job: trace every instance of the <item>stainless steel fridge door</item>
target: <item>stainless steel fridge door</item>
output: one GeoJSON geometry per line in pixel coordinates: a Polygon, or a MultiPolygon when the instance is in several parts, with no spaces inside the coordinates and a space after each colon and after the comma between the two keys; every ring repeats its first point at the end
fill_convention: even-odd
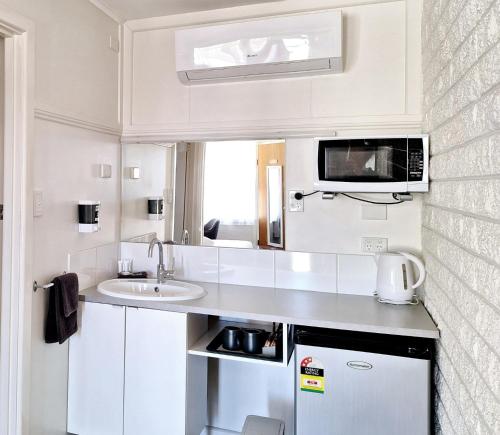
{"type": "Polygon", "coordinates": [[[301,345],[297,345],[295,351],[296,391],[296,435],[426,435],[430,433],[430,384],[431,368],[430,361],[403,357],[354,351],[301,345]],[[307,375],[301,374],[301,361],[307,363],[311,357],[315,364],[323,366],[323,379],[319,378],[310,380],[307,375]],[[313,385],[309,390],[308,384],[313,385]]]}

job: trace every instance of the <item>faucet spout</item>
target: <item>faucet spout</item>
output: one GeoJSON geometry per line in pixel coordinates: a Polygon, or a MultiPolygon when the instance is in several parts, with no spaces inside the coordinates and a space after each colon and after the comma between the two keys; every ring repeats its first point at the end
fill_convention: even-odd
{"type": "MultiPolygon", "coordinates": [[[[157,267],[157,283],[163,283],[169,279],[173,279],[174,273],[173,266],[167,270],[165,269],[163,251],[163,243],[159,239],[155,238],[149,243],[148,256],[150,259],[153,255],[154,247],[158,245],[159,255],[159,263],[157,267]]],[[[173,265],[173,257],[171,262],[173,265]]]]}
{"type": "Polygon", "coordinates": [[[150,259],[153,255],[153,253],[155,245],[157,245],[159,250],[159,264],[164,264],[163,255],[163,246],[162,242],[159,239],[155,238],[149,243],[148,256],[150,259]]]}

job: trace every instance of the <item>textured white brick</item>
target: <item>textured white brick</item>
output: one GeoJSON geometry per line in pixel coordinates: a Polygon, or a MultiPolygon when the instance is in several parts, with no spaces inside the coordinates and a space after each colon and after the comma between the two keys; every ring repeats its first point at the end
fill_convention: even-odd
{"type": "Polygon", "coordinates": [[[456,243],[491,261],[496,263],[500,266],[500,222],[496,223],[479,219],[454,212],[437,208],[428,205],[424,207],[423,216],[423,225],[434,230],[449,239],[456,240],[456,243]]]}
{"type": "Polygon", "coordinates": [[[497,2],[488,12],[485,18],[473,31],[459,48],[452,58],[450,62],[444,65],[435,63],[432,63],[424,76],[426,80],[424,84],[424,109],[426,110],[455,84],[459,81],[466,71],[470,69],[477,61],[497,44],[500,38],[499,26],[500,8],[500,2],[497,2]],[[430,77],[435,69],[435,77],[430,77]]]}
{"type": "Polygon", "coordinates": [[[487,434],[500,433],[500,379],[498,375],[500,340],[500,148],[500,0],[424,0],[422,25],[423,127],[431,136],[431,160],[430,165],[431,189],[424,200],[422,242],[428,275],[423,292],[424,303],[442,332],[437,345],[435,383],[437,391],[436,432],[442,434],[487,434]]]}
{"type": "Polygon", "coordinates": [[[449,2],[449,6],[443,15],[431,39],[430,43],[423,52],[422,60],[425,71],[430,65],[436,68],[429,68],[428,77],[424,83],[425,90],[430,80],[434,79],[443,66],[451,60],[459,46],[462,44],[470,32],[475,28],[482,16],[496,0],[455,0],[449,2]]]}
{"type": "Polygon", "coordinates": [[[500,126],[500,90],[498,86],[495,90],[477,102],[468,106],[447,122],[436,130],[432,131],[431,150],[432,154],[439,153],[451,148],[465,143],[482,135],[498,130],[500,126]]]}
{"type": "Polygon", "coordinates": [[[423,248],[428,251],[449,269],[453,271],[455,275],[469,287],[487,300],[489,300],[496,310],[500,310],[500,268],[495,266],[451,243],[434,232],[424,228],[423,233],[423,248]]]}
{"type": "Polygon", "coordinates": [[[439,16],[439,20],[432,30],[432,39],[430,40],[422,58],[422,62],[424,67],[428,65],[432,59],[432,57],[436,52],[443,53],[443,43],[447,42],[446,36],[449,34],[450,30],[461,10],[463,11],[469,0],[454,0],[447,2],[446,7],[439,16]]]}
{"type": "MultiPolygon", "coordinates": [[[[473,341],[479,345],[469,347],[471,357],[479,362],[482,360],[487,361],[487,366],[491,369],[496,365],[500,368],[500,361],[497,353],[500,348],[500,312],[482,300],[452,273],[432,256],[426,254],[425,258],[427,270],[432,281],[434,281],[452,302],[460,314],[471,324],[471,328],[464,328],[464,333],[474,337],[473,341]]],[[[492,379],[491,386],[496,395],[500,398],[500,378],[492,379]]]]}
{"type": "Polygon", "coordinates": [[[474,140],[466,145],[432,157],[430,164],[430,176],[432,180],[467,177],[500,176],[500,132],[495,134],[474,140]]]}
{"type": "Polygon", "coordinates": [[[426,198],[426,203],[437,205],[444,205],[450,208],[493,219],[500,219],[500,179],[488,179],[468,180],[440,181],[436,181],[432,182],[428,196],[426,198]]]}
{"type": "Polygon", "coordinates": [[[500,80],[500,69],[499,65],[500,53],[500,45],[497,44],[494,49],[491,50],[475,64],[455,86],[442,98],[435,103],[427,112],[424,117],[428,129],[431,130],[440,125],[453,116],[457,111],[462,109],[471,103],[477,100],[484,94],[493,88],[500,80]]]}
{"type": "MultiPolygon", "coordinates": [[[[437,316],[442,335],[441,342],[446,342],[446,350],[442,345],[437,355],[437,364],[445,383],[449,388],[450,398],[446,394],[446,388],[442,388],[442,383],[440,393],[445,404],[455,400],[465,421],[465,425],[470,433],[479,434],[487,434],[498,433],[500,426],[497,420],[497,412],[500,412],[498,400],[488,394],[488,389],[482,389],[477,377],[475,367],[464,358],[463,350],[458,344],[444,319],[446,315],[437,316]]],[[[442,307],[443,300],[435,300],[433,305],[442,307]]],[[[433,291],[431,299],[440,294],[433,291]]]]}
{"type": "MultiPolygon", "coordinates": [[[[494,426],[495,414],[500,412],[500,404],[499,400],[500,382],[496,376],[499,360],[498,356],[486,343],[473,327],[467,326],[467,321],[455,306],[452,299],[430,278],[426,286],[426,290],[434,295],[437,303],[442,304],[447,304],[446,320],[440,324],[441,332],[441,340],[446,340],[448,353],[452,354],[460,359],[454,359],[458,372],[462,373],[462,378],[467,381],[466,385],[475,401],[479,403],[485,414],[485,419],[490,426],[494,426]],[[476,367],[483,367],[482,375],[478,376],[476,367]],[[479,391],[482,397],[477,396],[479,391]]],[[[496,329],[496,335],[500,332],[496,329]]]]}
{"type": "Polygon", "coordinates": [[[463,349],[457,342],[449,330],[447,325],[444,325],[445,332],[443,334],[448,343],[446,350],[446,359],[443,351],[440,355],[439,364],[450,387],[457,386],[462,398],[460,404],[461,412],[465,417],[466,425],[471,429],[472,433],[479,433],[474,431],[477,429],[476,424],[480,422],[480,433],[498,433],[500,427],[496,417],[500,410],[498,401],[491,393],[484,383],[478,376],[475,368],[467,358],[464,358],[463,349]],[[464,409],[462,403],[466,403],[470,408],[464,409]]]}

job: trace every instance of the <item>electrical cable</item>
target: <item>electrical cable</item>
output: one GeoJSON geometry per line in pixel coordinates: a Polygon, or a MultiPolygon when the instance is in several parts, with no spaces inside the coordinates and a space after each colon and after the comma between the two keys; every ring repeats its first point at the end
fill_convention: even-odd
{"type": "MultiPolygon", "coordinates": [[[[367,203],[379,205],[389,205],[400,204],[406,201],[384,202],[373,201],[356,197],[350,195],[345,193],[339,193],[342,195],[351,199],[367,203]]],[[[300,200],[304,198],[305,197],[319,193],[321,192],[317,190],[309,193],[305,194],[298,192],[296,192],[294,196],[296,200],[300,200]]]]}
{"type": "Polygon", "coordinates": [[[351,199],[355,200],[372,204],[385,205],[389,205],[400,204],[406,201],[387,202],[382,202],[372,201],[352,196],[345,193],[341,193],[341,195],[345,196],[351,199]]]}
{"type": "Polygon", "coordinates": [[[310,196],[320,192],[321,191],[316,190],[316,191],[311,192],[307,194],[304,194],[300,192],[296,192],[294,196],[296,200],[300,200],[304,197],[310,196]]]}

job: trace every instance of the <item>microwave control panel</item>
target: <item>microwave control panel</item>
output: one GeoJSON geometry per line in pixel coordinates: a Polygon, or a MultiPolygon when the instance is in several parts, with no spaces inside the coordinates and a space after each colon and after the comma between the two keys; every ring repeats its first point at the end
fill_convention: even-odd
{"type": "Polygon", "coordinates": [[[408,141],[408,181],[422,181],[423,176],[424,162],[424,151],[423,146],[422,139],[410,138],[408,141]]]}

